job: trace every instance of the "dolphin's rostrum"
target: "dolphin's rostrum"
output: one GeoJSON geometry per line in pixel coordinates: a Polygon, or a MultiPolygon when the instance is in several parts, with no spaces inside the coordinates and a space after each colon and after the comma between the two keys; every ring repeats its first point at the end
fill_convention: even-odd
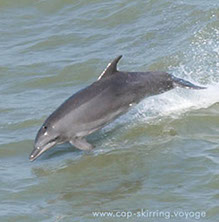
{"type": "Polygon", "coordinates": [[[122,56],[119,56],[110,63],[97,80],[92,84],[76,93],[69,98],[50,115],[43,124],[37,134],[34,145],[34,149],[30,155],[30,161],[34,160],[47,150],[58,144],[69,142],[80,150],[92,150],[93,145],[89,144],[84,137],[92,133],[101,128],[122,114],[128,111],[132,104],[137,104],[145,97],[162,93],[172,89],[177,86],[186,88],[197,89],[205,89],[205,87],[201,87],[179,78],[165,72],[123,72],[117,70],[117,64],[122,56]]]}

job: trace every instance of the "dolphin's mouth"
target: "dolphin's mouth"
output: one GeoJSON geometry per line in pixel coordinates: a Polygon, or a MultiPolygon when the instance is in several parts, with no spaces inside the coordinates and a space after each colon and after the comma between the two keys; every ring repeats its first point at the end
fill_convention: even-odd
{"type": "Polygon", "coordinates": [[[56,139],[53,139],[53,140],[49,142],[44,146],[42,148],[35,146],[29,157],[30,162],[31,161],[34,161],[36,159],[43,153],[51,148],[57,144],[56,139]]]}

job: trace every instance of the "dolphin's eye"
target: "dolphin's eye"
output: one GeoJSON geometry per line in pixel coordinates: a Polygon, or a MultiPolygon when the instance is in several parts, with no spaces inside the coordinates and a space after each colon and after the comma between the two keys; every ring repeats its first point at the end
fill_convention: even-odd
{"type": "Polygon", "coordinates": [[[43,126],[43,129],[46,130],[47,130],[47,126],[43,126]]]}

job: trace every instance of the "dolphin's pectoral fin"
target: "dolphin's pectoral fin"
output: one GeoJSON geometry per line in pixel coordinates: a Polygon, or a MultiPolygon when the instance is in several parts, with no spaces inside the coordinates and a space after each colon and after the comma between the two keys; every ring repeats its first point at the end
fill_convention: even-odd
{"type": "Polygon", "coordinates": [[[106,77],[111,75],[116,72],[117,72],[117,64],[122,57],[122,55],[121,55],[117,57],[112,61],[112,62],[108,64],[106,68],[101,74],[98,78],[98,80],[99,80],[106,77]]]}
{"type": "Polygon", "coordinates": [[[93,145],[87,142],[85,138],[77,137],[78,138],[73,138],[73,139],[69,141],[72,145],[81,150],[89,151],[93,149],[94,147],[93,145]]]}

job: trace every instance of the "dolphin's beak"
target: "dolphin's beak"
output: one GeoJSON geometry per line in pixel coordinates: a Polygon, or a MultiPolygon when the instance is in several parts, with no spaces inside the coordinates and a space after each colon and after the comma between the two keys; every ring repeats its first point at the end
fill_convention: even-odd
{"type": "Polygon", "coordinates": [[[42,148],[38,146],[34,146],[34,148],[29,157],[30,162],[31,161],[34,161],[36,159],[43,153],[57,144],[55,141],[53,141],[48,143],[42,148]]]}

